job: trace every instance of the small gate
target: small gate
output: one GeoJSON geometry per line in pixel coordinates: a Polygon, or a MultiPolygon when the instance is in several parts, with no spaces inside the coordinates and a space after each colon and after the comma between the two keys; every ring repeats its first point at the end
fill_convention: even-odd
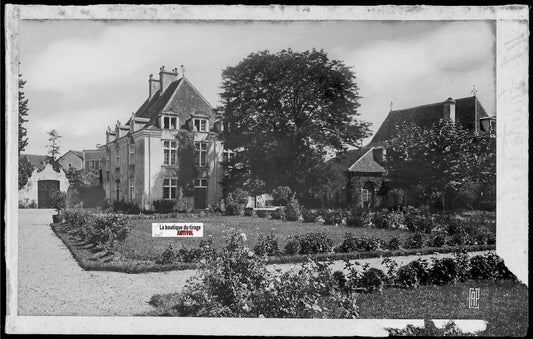
{"type": "Polygon", "coordinates": [[[38,180],[38,208],[52,208],[50,201],[50,194],[56,191],[59,191],[60,185],[59,180],[38,180]]]}

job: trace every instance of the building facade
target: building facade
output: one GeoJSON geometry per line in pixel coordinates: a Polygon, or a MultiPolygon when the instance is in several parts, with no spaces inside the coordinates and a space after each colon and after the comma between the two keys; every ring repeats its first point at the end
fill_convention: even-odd
{"type": "Polygon", "coordinates": [[[384,185],[386,174],[386,143],[393,138],[395,127],[402,122],[412,122],[423,127],[430,127],[441,119],[453,121],[463,126],[474,134],[496,130],[496,117],[489,115],[479,101],[476,96],[453,100],[449,97],[446,101],[399,110],[391,110],[369,144],[361,149],[349,151],[341,157],[350,159],[351,165],[345,170],[346,178],[346,201],[348,205],[355,205],[363,208],[382,207],[393,207],[402,203],[398,197],[389,193],[384,185]]]}
{"type": "Polygon", "coordinates": [[[117,121],[114,129],[108,128],[106,132],[106,144],[99,147],[103,184],[108,202],[120,201],[131,202],[146,210],[153,209],[153,202],[159,200],[173,200],[177,209],[204,209],[217,206],[222,196],[221,182],[223,175],[222,163],[224,151],[218,135],[222,130],[222,122],[211,105],[189,81],[183,74],[179,78],[177,68],[169,71],[162,66],[157,79],[150,75],[148,82],[148,98],[124,125],[117,121]]]}

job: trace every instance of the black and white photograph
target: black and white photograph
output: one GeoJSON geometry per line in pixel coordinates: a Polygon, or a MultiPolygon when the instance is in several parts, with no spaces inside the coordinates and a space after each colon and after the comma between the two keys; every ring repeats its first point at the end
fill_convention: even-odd
{"type": "Polygon", "coordinates": [[[72,6],[7,5],[5,19],[6,225],[5,229],[6,297],[5,332],[12,334],[165,334],[299,336],[525,336],[528,331],[528,107],[529,11],[526,5],[482,7],[386,6],[361,7],[351,6],[108,5],[72,6]]]}

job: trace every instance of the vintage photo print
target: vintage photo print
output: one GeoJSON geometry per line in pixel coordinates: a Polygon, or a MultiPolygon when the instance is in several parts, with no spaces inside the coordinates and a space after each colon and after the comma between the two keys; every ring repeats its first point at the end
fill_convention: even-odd
{"type": "Polygon", "coordinates": [[[306,6],[122,5],[66,6],[7,5],[5,18],[6,182],[6,333],[61,334],[155,334],[329,336],[447,335],[524,336],[528,328],[528,98],[529,12],[525,5],[482,7],[387,6],[363,7],[306,6]]]}

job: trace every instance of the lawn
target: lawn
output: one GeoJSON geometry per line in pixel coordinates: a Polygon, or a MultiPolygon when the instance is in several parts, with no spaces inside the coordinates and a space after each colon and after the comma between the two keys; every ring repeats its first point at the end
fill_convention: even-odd
{"type": "Polygon", "coordinates": [[[389,288],[384,289],[383,294],[376,293],[360,295],[357,300],[361,318],[377,318],[386,319],[391,318],[414,319],[480,319],[488,321],[487,330],[480,334],[486,336],[525,336],[528,328],[528,288],[523,284],[511,281],[473,281],[471,282],[440,286],[422,286],[418,289],[411,289],[389,288]],[[480,287],[479,309],[468,308],[468,296],[469,288],[480,287]]]}
{"type": "Polygon", "coordinates": [[[324,232],[338,245],[342,242],[346,232],[352,232],[358,237],[375,237],[388,241],[395,236],[402,244],[408,237],[412,236],[412,232],[401,230],[391,230],[371,228],[358,228],[342,226],[327,225],[317,222],[312,223],[294,222],[261,218],[255,218],[243,216],[207,216],[203,217],[177,218],[162,220],[138,220],[132,221],[133,229],[128,238],[118,249],[124,257],[139,260],[157,260],[170,242],[175,249],[197,247],[202,239],[207,239],[210,234],[213,239],[215,247],[220,248],[226,244],[224,238],[232,228],[246,234],[248,246],[253,247],[256,243],[260,233],[267,235],[272,232],[276,234],[281,250],[285,245],[288,237],[292,235],[299,235],[311,232],[324,232]],[[204,224],[204,238],[152,238],[152,222],[199,222],[204,224]]]}

